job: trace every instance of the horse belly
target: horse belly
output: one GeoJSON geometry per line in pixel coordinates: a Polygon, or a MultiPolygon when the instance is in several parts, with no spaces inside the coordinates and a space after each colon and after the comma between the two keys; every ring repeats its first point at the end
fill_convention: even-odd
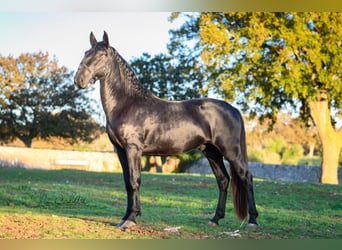
{"type": "Polygon", "coordinates": [[[192,126],[188,127],[186,126],[182,126],[177,128],[168,129],[165,131],[155,131],[148,136],[145,141],[143,152],[144,154],[157,155],[175,155],[190,151],[197,148],[201,145],[205,143],[206,139],[202,130],[196,126],[192,126]]]}

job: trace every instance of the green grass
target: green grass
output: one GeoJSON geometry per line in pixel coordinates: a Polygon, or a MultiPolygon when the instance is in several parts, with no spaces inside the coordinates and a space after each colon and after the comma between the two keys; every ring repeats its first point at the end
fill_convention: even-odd
{"type": "Polygon", "coordinates": [[[342,185],[328,185],[286,182],[258,179],[254,181],[260,228],[254,232],[245,230],[246,222],[238,222],[234,216],[230,196],[227,202],[226,217],[220,221],[220,227],[208,227],[207,223],[215,211],[218,195],[216,182],[213,176],[206,176],[179,174],[153,174],[143,173],[141,190],[142,216],[137,218],[138,226],[126,232],[119,231],[114,225],[120,221],[126,208],[126,195],[121,173],[100,173],[71,170],[52,171],[0,168],[0,239],[27,238],[101,238],[114,239],[118,238],[133,239],[151,238],[188,239],[198,238],[219,239],[233,238],[229,232],[240,230],[238,238],[276,239],[325,238],[342,238],[342,185]],[[169,227],[180,227],[179,232],[168,232],[163,229],[169,227]]]}

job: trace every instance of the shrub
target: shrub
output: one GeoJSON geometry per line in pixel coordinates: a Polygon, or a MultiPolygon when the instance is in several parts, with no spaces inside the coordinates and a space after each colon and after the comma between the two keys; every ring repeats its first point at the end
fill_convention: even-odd
{"type": "Polygon", "coordinates": [[[300,161],[303,156],[304,151],[303,147],[299,144],[295,144],[291,146],[291,147],[284,151],[283,155],[282,156],[282,163],[287,164],[291,164],[296,165],[300,161]]]}
{"type": "Polygon", "coordinates": [[[248,157],[249,161],[254,162],[259,162],[263,163],[265,158],[265,154],[263,150],[259,149],[251,149],[249,150],[248,151],[248,157]]]}
{"type": "Polygon", "coordinates": [[[287,144],[285,140],[281,137],[279,138],[273,138],[268,140],[265,145],[265,150],[270,153],[276,153],[280,155],[283,153],[284,148],[286,148],[287,144]]]}
{"type": "Polygon", "coordinates": [[[201,158],[203,157],[203,155],[200,151],[196,150],[189,151],[191,152],[181,154],[177,156],[176,157],[181,160],[180,161],[178,168],[175,172],[183,173],[186,172],[187,169],[192,166],[193,163],[197,161],[201,158]]]}
{"type": "Polygon", "coordinates": [[[279,154],[275,152],[267,152],[265,158],[264,163],[269,164],[281,164],[281,158],[279,154]]]}

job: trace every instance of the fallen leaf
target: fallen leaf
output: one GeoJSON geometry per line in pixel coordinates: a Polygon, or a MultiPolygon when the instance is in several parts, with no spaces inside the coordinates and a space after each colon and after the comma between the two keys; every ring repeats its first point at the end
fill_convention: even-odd
{"type": "Polygon", "coordinates": [[[241,235],[239,231],[240,230],[236,230],[232,232],[222,232],[222,234],[226,234],[232,237],[241,237],[241,235]]]}
{"type": "Polygon", "coordinates": [[[178,226],[176,227],[168,227],[164,228],[164,231],[171,232],[178,232],[178,231],[181,227],[182,226],[178,226]]]}

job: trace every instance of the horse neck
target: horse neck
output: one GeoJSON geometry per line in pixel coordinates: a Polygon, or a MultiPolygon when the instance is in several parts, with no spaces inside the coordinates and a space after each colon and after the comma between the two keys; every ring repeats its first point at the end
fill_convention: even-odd
{"type": "Polygon", "coordinates": [[[157,99],[141,85],[136,77],[134,73],[125,60],[113,49],[113,55],[108,60],[109,72],[105,78],[101,80],[100,89],[102,105],[108,120],[110,114],[132,103],[140,104],[143,100],[145,104],[147,102],[152,102],[157,99]]]}

